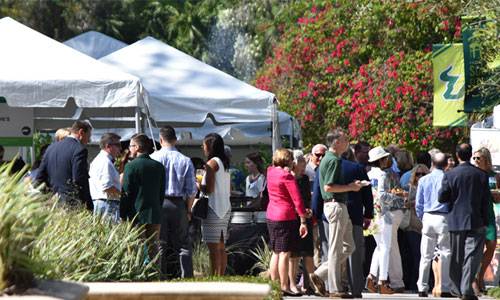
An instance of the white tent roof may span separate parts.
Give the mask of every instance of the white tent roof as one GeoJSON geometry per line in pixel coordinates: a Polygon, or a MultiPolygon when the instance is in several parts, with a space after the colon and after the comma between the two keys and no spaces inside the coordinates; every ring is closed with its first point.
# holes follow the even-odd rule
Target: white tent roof
{"type": "Polygon", "coordinates": [[[217,122],[222,123],[239,122],[257,122],[270,120],[274,98],[273,94],[256,88],[200,61],[166,44],[151,37],[147,37],[133,44],[100,59],[100,61],[116,66],[128,73],[139,77],[149,93],[149,104],[151,116],[157,121],[203,123],[207,117],[208,113],[212,114],[217,122]]]}
{"type": "Polygon", "coordinates": [[[88,31],[72,38],[64,42],[64,44],[76,50],[96,59],[98,59],[118,50],[127,46],[127,44],[123,42],[106,35],[99,32],[93,31],[88,31]]]}
{"type": "Polygon", "coordinates": [[[0,41],[2,41],[0,48],[0,96],[4,96],[9,106],[26,107],[64,107],[69,98],[73,98],[78,107],[135,107],[142,106],[145,93],[138,78],[111,67],[58,42],[10,18],[0,19],[0,41]]]}

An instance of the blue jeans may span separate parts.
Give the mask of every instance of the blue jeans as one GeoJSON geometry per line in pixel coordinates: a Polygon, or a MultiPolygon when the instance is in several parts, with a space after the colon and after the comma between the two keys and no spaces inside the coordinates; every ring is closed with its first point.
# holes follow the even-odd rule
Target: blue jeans
{"type": "Polygon", "coordinates": [[[97,200],[93,200],[94,208],[93,213],[96,215],[100,215],[104,217],[109,218],[112,222],[117,223],[121,222],[120,221],[119,208],[119,201],[113,200],[107,200],[95,199],[97,200]]]}

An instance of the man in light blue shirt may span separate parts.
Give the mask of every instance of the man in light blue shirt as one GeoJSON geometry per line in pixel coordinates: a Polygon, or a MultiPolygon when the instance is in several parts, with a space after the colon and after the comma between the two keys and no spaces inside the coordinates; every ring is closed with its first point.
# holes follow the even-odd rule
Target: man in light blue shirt
{"type": "Polygon", "coordinates": [[[417,282],[420,297],[426,297],[429,289],[428,281],[436,246],[439,248],[439,258],[441,262],[441,294],[437,297],[451,297],[450,289],[451,285],[449,276],[450,260],[451,253],[450,238],[446,217],[449,210],[448,205],[439,202],[438,200],[444,174],[444,170],[447,165],[447,160],[445,154],[441,153],[436,153],[433,158],[432,163],[434,168],[432,172],[419,180],[416,197],[416,214],[422,221],[423,226],[422,230],[421,249],[421,256],[419,270],[419,278],[417,282]]]}
{"type": "Polygon", "coordinates": [[[177,139],[174,128],[170,126],[166,126],[160,129],[160,143],[162,147],[160,150],[152,154],[151,158],[159,162],[165,166],[166,178],[166,182],[165,199],[163,203],[162,214],[162,219],[160,233],[160,239],[162,247],[161,264],[161,271],[162,275],[165,279],[193,277],[192,254],[192,243],[189,236],[188,227],[191,216],[191,207],[197,191],[195,174],[195,170],[190,158],[180,153],[175,147],[177,139]]]}

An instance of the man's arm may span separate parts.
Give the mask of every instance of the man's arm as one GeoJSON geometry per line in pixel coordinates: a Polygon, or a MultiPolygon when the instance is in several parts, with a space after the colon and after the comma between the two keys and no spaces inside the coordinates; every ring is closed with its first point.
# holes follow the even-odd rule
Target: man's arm
{"type": "Polygon", "coordinates": [[[80,201],[85,204],[88,210],[93,210],[93,204],[90,193],[89,183],[88,164],[87,162],[88,152],[86,148],[82,147],[75,152],[72,158],[72,177],[74,183],[78,186],[79,190],[79,195],[80,201]]]}
{"type": "Polygon", "coordinates": [[[319,169],[316,173],[313,183],[313,193],[312,197],[311,206],[313,213],[314,216],[320,221],[321,221],[323,213],[323,207],[324,201],[322,197],[321,192],[319,178],[319,169]]]}
{"type": "Polygon", "coordinates": [[[47,168],[48,166],[48,155],[49,150],[47,150],[45,154],[42,158],[42,161],[38,169],[38,172],[35,178],[34,177],[35,185],[37,185],[43,183],[45,183],[47,187],[49,187],[48,174],[47,168]]]}
{"type": "Polygon", "coordinates": [[[341,193],[353,191],[355,192],[359,191],[362,186],[361,185],[359,180],[355,180],[355,181],[348,184],[343,184],[335,183],[339,181],[341,174],[341,159],[336,161],[331,161],[327,164],[323,166],[326,169],[322,172],[320,168],[320,176],[324,176],[325,183],[323,187],[325,192],[334,193],[341,193]]]}
{"type": "Polygon", "coordinates": [[[447,174],[445,173],[442,180],[441,188],[439,192],[439,194],[438,201],[441,203],[451,203],[451,188],[449,180],[447,174]]]}
{"type": "Polygon", "coordinates": [[[136,191],[136,185],[133,179],[133,173],[132,169],[129,164],[127,164],[124,171],[123,176],[123,182],[121,198],[120,203],[120,217],[125,220],[129,219],[130,221],[135,215],[135,210],[134,206],[136,191]]]}
{"type": "Polygon", "coordinates": [[[417,185],[416,201],[415,205],[416,211],[417,218],[418,217],[421,221],[423,217],[424,203],[424,192],[422,184],[418,184],[420,185],[417,185]]]}

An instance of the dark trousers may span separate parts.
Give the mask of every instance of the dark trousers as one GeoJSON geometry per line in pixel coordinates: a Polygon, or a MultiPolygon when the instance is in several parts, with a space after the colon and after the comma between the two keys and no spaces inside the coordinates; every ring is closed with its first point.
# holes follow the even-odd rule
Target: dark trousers
{"type": "Polygon", "coordinates": [[[363,270],[363,266],[365,258],[365,242],[363,234],[363,230],[362,226],[358,225],[353,225],[353,236],[355,244],[355,249],[349,258],[348,262],[349,264],[349,284],[351,287],[351,291],[353,295],[361,295],[365,284],[365,278],[363,270]]]}
{"type": "Polygon", "coordinates": [[[462,296],[474,296],[472,285],[480,266],[483,252],[485,237],[485,227],[465,231],[450,231],[451,248],[450,277],[452,284],[452,288],[462,296]]]}
{"type": "Polygon", "coordinates": [[[189,234],[189,224],[187,218],[187,210],[186,203],[181,197],[173,197],[164,199],[162,211],[162,220],[160,234],[160,239],[162,246],[161,269],[162,276],[166,279],[170,279],[180,277],[184,278],[189,277],[193,277],[192,250],[192,243],[189,234]]]}

